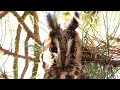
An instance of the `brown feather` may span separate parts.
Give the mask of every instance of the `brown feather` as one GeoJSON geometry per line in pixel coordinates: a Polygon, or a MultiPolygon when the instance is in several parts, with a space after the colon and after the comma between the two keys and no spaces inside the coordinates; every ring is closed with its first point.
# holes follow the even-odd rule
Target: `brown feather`
{"type": "MultiPolygon", "coordinates": [[[[49,25],[52,29],[49,34],[45,41],[44,48],[44,56],[43,56],[45,60],[42,61],[46,63],[45,74],[44,78],[48,79],[76,79],[87,78],[87,71],[85,67],[84,69],[81,63],[81,53],[82,55],[81,46],[81,42],[79,34],[74,30],[78,27],[78,23],[75,19],[74,17],[71,21],[71,22],[66,30],[63,30],[58,27],[56,19],[54,19],[55,17],[48,14],[47,16],[47,20],[49,25]]],[[[75,14],[78,18],[79,16],[79,15],[76,11],[75,14]]]]}

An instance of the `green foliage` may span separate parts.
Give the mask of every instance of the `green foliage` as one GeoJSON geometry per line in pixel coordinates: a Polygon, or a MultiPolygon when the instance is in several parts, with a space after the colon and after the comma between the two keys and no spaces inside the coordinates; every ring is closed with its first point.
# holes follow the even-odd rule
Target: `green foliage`
{"type": "MultiPolygon", "coordinates": [[[[120,54],[116,53],[118,54],[114,53],[119,51],[114,49],[117,48],[115,47],[120,48],[116,45],[118,45],[118,39],[120,34],[116,33],[119,31],[120,19],[117,18],[120,17],[120,12],[114,12],[110,11],[112,12],[98,12],[96,13],[100,15],[96,15],[95,17],[91,14],[93,12],[83,12],[81,13],[83,18],[83,22],[82,29],[85,34],[83,36],[83,41],[85,45],[83,46],[85,46],[91,50],[92,53],[93,51],[94,56],[96,56],[95,60],[99,60],[98,59],[101,61],[113,60],[117,57],[116,56],[118,57],[117,59],[119,59],[119,55],[120,54]],[[95,18],[96,18],[97,21],[93,20],[93,16],[95,18]],[[98,58],[97,55],[100,55],[98,58]],[[115,50],[114,51],[114,52],[111,51],[115,50]]],[[[95,79],[114,79],[119,77],[116,77],[116,73],[118,73],[119,69],[119,67],[114,67],[111,65],[102,65],[95,63],[88,63],[87,65],[88,71],[88,75],[89,73],[90,78],[95,79]]]]}
{"type": "Polygon", "coordinates": [[[89,78],[92,79],[116,79],[117,77],[116,76],[116,72],[120,69],[117,67],[113,67],[109,65],[105,65],[105,66],[98,64],[92,63],[91,63],[87,64],[89,78]]]}

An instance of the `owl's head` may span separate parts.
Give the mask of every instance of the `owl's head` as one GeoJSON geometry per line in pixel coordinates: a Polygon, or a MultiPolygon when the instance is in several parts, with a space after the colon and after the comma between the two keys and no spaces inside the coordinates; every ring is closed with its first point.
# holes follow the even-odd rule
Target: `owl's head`
{"type": "MultiPolygon", "coordinates": [[[[47,21],[48,25],[51,30],[46,38],[44,42],[44,48],[43,46],[44,52],[46,52],[43,57],[43,61],[48,62],[46,61],[51,62],[51,66],[52,64],[56,64],[57,67],[61,67],[63,68],[69,66],[71,64],[80,64],[81,56],[81,43],[79,35],[75,30],[79,25],[77,21],[74,17],[71,20],[71,21],[66,29],[64,30],[61,29],[60,25],[58,25],[57,19],[54,15],[48,14],[47,17],[47,21]]],[[[79,18],[79,14],[76,12],[74,13],[75,17],[79,18]]]]}

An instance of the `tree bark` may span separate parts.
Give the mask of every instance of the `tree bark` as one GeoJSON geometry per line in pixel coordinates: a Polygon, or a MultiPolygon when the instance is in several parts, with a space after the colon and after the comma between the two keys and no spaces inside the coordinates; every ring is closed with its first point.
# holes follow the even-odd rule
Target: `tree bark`
{"type": "MultiPolygon", "coordinates": [[[[15,41],[15,51],[16,57],[14,57],[13,68],[14,78],[17,79],[18,79],[18,58],[19,46],[20,40],[21,30],[22,28],[19,23],[17,30],[15,41]]],[[[24,21],[26,17],[29,13],[25,11],[23,15],[22,16],[22,17],[24,21]]]]}

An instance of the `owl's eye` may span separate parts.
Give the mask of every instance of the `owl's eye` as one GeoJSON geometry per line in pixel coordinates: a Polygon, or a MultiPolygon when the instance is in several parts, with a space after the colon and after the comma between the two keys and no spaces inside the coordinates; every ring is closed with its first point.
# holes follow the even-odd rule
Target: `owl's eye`
{"type": "Polygon", "coordinates": [[[56,47],[53,45],[51,45],[49,49],[49,51],[53,53],[57,53],[57,47],[56,47]]]}
{"type": "Polygon", "coordinates": [[[74,48],[71,48],[71,52],[74,53],[76,53],[77,50],[76,47],[72,47],[74,48]]]}

